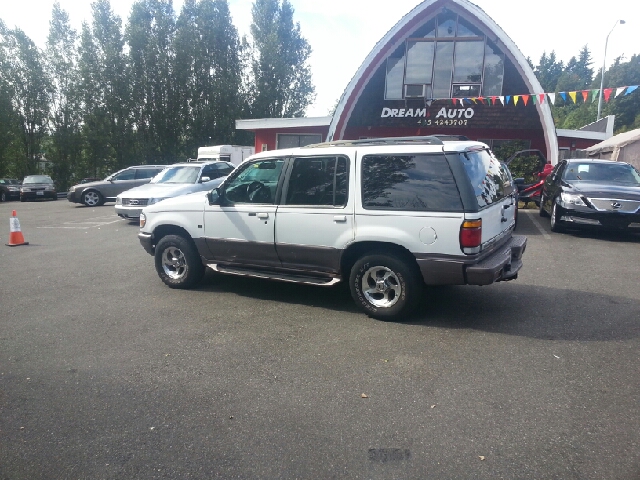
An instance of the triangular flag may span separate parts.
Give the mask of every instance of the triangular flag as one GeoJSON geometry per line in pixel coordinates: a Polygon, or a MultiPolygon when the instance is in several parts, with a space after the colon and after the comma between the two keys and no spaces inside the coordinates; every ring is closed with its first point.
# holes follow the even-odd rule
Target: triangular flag
{"type": "Polygon", "coordinates": [[[523,95],[522,98],[524,102],[524,105],[527,106],[529,98],[530,98],[530,95],[523,95]]]}
{"type": "Polygon", "coordinates": [[[456,105],[457,98],[456,100],[456,98],[452,98],[451,101],[452,101],[454,106],[456,105]]]}
{"type": "Polygon", "coordinates": [[[575,91],[571,92],[569,92],[569,95],[573,102],[576,103],[576,98],[577,92],[575,91]]]}
{"type": "Polygon", "coordinates": [[[610,96],[613,90],[612,88],[608,88],[603,90],[604,97],[606,102],[609,102],[610,96]]]}
{"type": "Polygon", "coordinates": [[[616,92],[615,97],[617,97],[628,87],[624,86],[626,87],[621,87],[616,89],[616,92]]]}
{"type": "Polygon", "coordinates": [[[545,93],[543,93],[538,95],[540,105],[541,104],[545,103],[544,102],[545,97],[545,93]]]}
{"type": "Polygon", "coordinates": [[[504,107],[505,103],[504,99],[505,97],[503,96],[499,96],[498,98],[504,107]]]}
{"type": "Polygon", "coordinates": [[[631,93],[637,89],[638,88],[637,84],[636,86],[630,86],[628,87],[626,92],[625,95],[627,95],[631,93]]]}
{"type": "Polygon", "coordinates": [[[599,95],[600,89],[595,89],[591,91],[592,93],[592,103],[595,102],[596,98],[599,98],[599,95]]]}
{"type": "Polygon", "coordinates": [[[483,97],[478,97],[478,100],[483,104],[485,104],[485,98],[483,97]]]}
{"type": "Polygon", "coordinates": [[[560,95],[565,103],[566,103],[567,97],[566,98],[566,93],[564,92],[560,92],[560,95]]]}
{"type": "Polygon", "coordinates": [[[550,104],[553,105],[555,104],[556,93],[548,93],[549,98],[550,100],[550,104]]]}
{"type": "Polygon", "coordinates": [[[510,102],[511,96],[505,96],[506,101],[505,105],[506,105],[510,102]]]}
{"type": "Polygon", "coordinates": [[[534,105],[538,102],[538,98],[537,95],[533,94],[535,95],[531,95],[532,104],[534,105]]]}
{"type": "Polygon", "coordinates": [[[426,103],[426,105],[430,107],[432,103],[432,100],[427,100],[426,103]]]}
{"type": "Polygon", "coordinates": [[[519,95],[516,95],[512,98],[514,98],[514,106],[517,106],[518,102],[518,101],[520,97],[519,95]]]}
{"type": "Polygon", "coordinates": [[[495,105],[495,103],[497,98],[498,97],[494,96],[489,97],[491,98],[491,104],[494,105],[495,105]]]}
{"type": "Polygon", "coordinates": [[[584,90],[581,92],[583,97],[583,102],[586,102],[589,94],[589,90],[584,90]]]}

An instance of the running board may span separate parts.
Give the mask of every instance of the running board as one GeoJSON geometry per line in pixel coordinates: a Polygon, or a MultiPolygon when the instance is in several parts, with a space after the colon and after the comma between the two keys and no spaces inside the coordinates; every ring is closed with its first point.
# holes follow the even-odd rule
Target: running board
{"type": "Polygon", "coordinates": [[[288,274],[279,272],[269,272],[237,268],[233,268],[216,264],[207,264],[207,266],[216,272],[233,275],[267,279],[295,283],[299,283],[317,286],[332,286],[340,282],[341,278],[329,277],[318,277],[303,275],[288,274]]]}

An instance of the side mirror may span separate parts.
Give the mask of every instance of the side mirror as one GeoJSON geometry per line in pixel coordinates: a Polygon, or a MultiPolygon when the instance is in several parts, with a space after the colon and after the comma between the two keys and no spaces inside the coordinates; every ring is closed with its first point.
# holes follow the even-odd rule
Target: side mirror
{"type": "Polygon", "coordinates": [[[221,194],[219,187],[216,187],[216,188],[210,191],[207,195],[209,201],[209,205],[220,204],[221,194]]]}
{"type": "Polygon", "coordinates": [[[204,177],[201,177],[200,183],[205,183],[210,181],[211,180],[210,177],[206,176],[202,176],[204,177]]]}

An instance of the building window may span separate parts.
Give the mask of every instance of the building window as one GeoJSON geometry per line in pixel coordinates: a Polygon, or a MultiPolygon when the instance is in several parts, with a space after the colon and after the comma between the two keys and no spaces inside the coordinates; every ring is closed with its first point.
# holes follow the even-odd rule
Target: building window
{"type": "Polygon", "coordinates": [[[406,41],[404,51],[395,53],[387,59],[385,100],[398,100],[423,96],[425,98],[443,98],[500,95],[502,90],[504,71],[504,56],[481,32],[454,13],[445,11],[429,22],[428,27],[415,31],[419,38],[411,38],[406,41]]]}
{"type": "Polygon", "coordinates": [[[277,149],[294,148],[301,147],[312,144],[321,143],[322,141],[322,134],[277,134],[277,149]]]}

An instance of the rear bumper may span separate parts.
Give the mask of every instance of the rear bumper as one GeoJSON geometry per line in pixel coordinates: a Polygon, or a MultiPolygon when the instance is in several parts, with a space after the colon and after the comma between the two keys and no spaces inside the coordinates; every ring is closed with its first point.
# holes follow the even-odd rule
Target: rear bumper
{"type": "Polygon", "coordinates": [[[31,192],[21,192],[19,195],[21,199],[27,200],[46,199],[57,199],[57,193],[54,191],[33,191],[31,192]]]}
{"type": "Polygon", "coordinates": [[[467,265],[465,271],[466,283],[470,285],[488,285],[496,282],[512,280],[516,278],[519,271],[522,267],[522,256],[526,248],[527,240],[525,236],[515,235],[510,238],[508,242],[498,248],[490,255],[478,263],[473,265],[467,265]]]}

